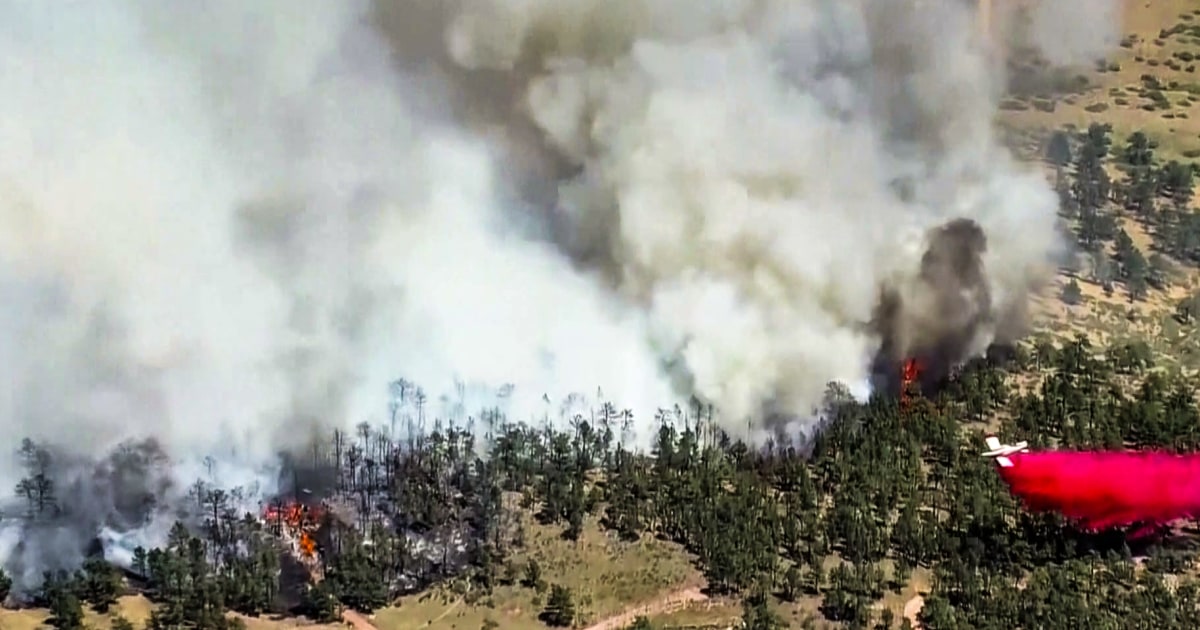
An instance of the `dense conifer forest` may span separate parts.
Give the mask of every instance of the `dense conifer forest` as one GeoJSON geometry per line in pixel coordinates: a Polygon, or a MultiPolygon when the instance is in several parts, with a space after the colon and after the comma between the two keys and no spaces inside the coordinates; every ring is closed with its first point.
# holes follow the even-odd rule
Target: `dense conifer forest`
{"type": "MultiPolygon", "coordinates": [[[[745,595],[747,621],[758,629],[777,626],[768,599],[819,595],[823,617],[855,627],[881,627],[892,622],[871,607],[887,590],[899,588],[917,566],[933,569],[934,584],[921,615],[927,628],[1079,627],[1084,628],[1155,628],[1200,626],[1200,583],[1188,574],[1193,554],[1185,531],[1145,549],[1130,549],[1118,531],[1085,536],[1051,516],[1033,515],[1017,507],[982,452],[983,418],[998,418],[1001,436],[1059,448],[1163,445],[1192,450],[1200,443],[1200,415],[1190,385],[1164,377],[1128,348],[1111,348],[1102,355],[1083,338],[1060,349],[1048,345],[1005,361],[973,362],[929,398],[915,397],[902,409],[893,397],[857,404],[832,388],[825,429],[803,450],[781,443],[754,450],[723,435],[704,412],[664,411],[652,454],[625,451],[618,440],[627,418],[609,406],[561,431],[506,422],[496,415],[466,427],[432,425],[422,438],[396,444],[365,427],[357,436],[337,435],[309,464],[331,465],[335,495],[347,505],[339,517],[328,511],[318,535],[321,580],[300,588],[294,611],[329,620],[344,606],[367,612],[385,605],[395,596],[450,579],[465,580],[477,602],[499,583],[547,590],[545,623],[564,627],[573,621],[572,592],[542,581],[537,565],[517,566],[508,558],[523,542],[518,510],[531,510],[567,538],[578,536],[585,515],[598,515],[611,534],[628,540],[651,535],[677,542],[693,554],[713,593],[745,595]],[[1010,375],[1037,367],[1045,376],[1022,392],[1009,385],[1010,375]],[[485,437],[490,446],[484,457],[476,443],[485,437]]],[[[200,499],[212,513],[198,529],[176,528],[166,548],[137,552],[134,571],[146,577],[143,586],[159,606],[151,626],[224,628],[226,608],[252,614],[277,608],[284,599],[278,543],[268,522],[229,509],[225,493],[200,488],[200,499]]],[[[101,608],[114,600],[119,576],[103,562],[89,562],[76,576],[50,575],[40,596],[60,628],[79,627],[81,601],[101,608]]]]}
{"type": "MultiPolygon", "coordinates": [[[[83,604],[104,611],[129,582],[157,603],[151,628],[224,628],[240,624],[224,613],[282,611],[321,620],[336,620],[344,607],[370,613],[401,596],[452,581],[464,586],[472,603],[485,605],[497,584],[544,591],[543,623],[570,627],[576,620],[574,593],[563,584],[547,584],[536,563],[513,560],[526,541],[522,515],[532,514],[570,540],[579,536],[586,518],[596,517],[611,537],[628,541],[657,536],[689,551],[713,594],[740,596],[748,629],[781,627],[771,601],[816,597],[824,620],[857,629],[908,625],[875,605],[888,591],[900,591],[917,569],[934,576],[919,619],[925,628],[1200,628],[1200,583],[1194,575],[1194,533],[1184,528],[1132,549],[1121,532],[1081,533],[1055,516],[1031,514],[1018,506],[981,452],[985,431],[1051,448],[1158,446],[1183,451],[1200,449],[1200,417],[1193,380],[1159,367],[1146,344],[1130,340],[1099,349],[1083,335],[1068,343],[1024,343],[968,365],[902,404],[894,394],[855,403],[840,386],[830,385],[820,431],[803,445],[784,440],[755,449],[721,432],[713,410],[702,408],[661,410],[651,452],[635,454],[622,445],[633,418],[614,404],[545,427],[512,422],[492,412],[458,424],[429,419],[402,432],[410,437],[400,441],[363,424],[355,434],[338,433],[289,463],[289,492],[270,513],[302,508],[309,526],[300,542],[281,540],[284,519],[237,511],[237,495],[198,482],[193,490],[196,518],[175,527],[165,548],[136,550],[133,566],[123,572],[95,558],[75,573],[48,574],[33,604],[49,607],[55,628],[81,628],[83,604]]],[[[1107,126],[1094,125],[1084,131],[1055,133],[1046,144],[1044,157],[1056,172],[1066,222],[1093,263],[1087,273],[1068,268],[1080,281],[1101,283],[1108,293],[1122,282],[1133,302],[1168,284],[1164,266],[1200,262],[1200,237],[1191,203],[1192,167],[1157,163],[1146,137],[1135,133],[1114,149],[1107,126]],[[1141,252],[1118,225],[1128,215],[1153,226],[1155,252],[1141,252]],[[1125,179],[1112,181],[1105,161],[1114,161],[1125,179]]],[[[20,450],[30,472],[16,490],[29,501],[30,519],[60,509],[38,445],[28,442],[20,450]]],[[[1197,297],[1178,302],[1176,319],[1192,326],[1197,297]]],[[[1062,299],[1079,300],[1075,278],[1062,299]]],[[[13,581],[0,575],[0,595],[7,595],[13,581]]]]}

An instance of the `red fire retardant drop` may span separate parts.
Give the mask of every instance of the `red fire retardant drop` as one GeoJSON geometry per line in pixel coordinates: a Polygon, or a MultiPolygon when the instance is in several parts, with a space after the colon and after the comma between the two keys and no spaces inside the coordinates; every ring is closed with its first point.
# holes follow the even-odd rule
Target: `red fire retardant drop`
{"type": "Polygon", "coordinates": [[[998,467],[999,474],[1029,510],[1058,512],[1084,529],[1094,531],[1129,525],[1140,525],[1139,534],[1151,528],[1182,519],[1200,516],[1200,454],[1178,455],[1162,452],[1017,452],[1006,457],[1013,465],[998,467]]]}

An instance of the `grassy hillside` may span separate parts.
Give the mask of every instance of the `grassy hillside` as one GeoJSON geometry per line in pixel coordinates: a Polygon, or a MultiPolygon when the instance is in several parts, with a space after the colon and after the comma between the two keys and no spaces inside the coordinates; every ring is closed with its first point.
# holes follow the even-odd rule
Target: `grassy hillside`
{"type": "MultiPolygon", "coordinates": [[[[545,526],[527,517],[525,547],[510,560],[514,568],[522,571],[531,559],[541,567],[543,583],[568,585],[575,594],[581,624],[600,622],[637,605],[650,605],[652,615],[658,601],[674,593],[703,586],[703,580],[689,556],[676,545],[645,537],[629,544],[602,532],[595,519],[589,519],[578,542],[563,539],[561,527],[545,526]]],[[[544,606],[545,590],[516,587],[499,587],[485,599],[473,594],[465,584],[456,582],[423,594],[404,598],[376,613],[371,621],[378,630],[398,630],[414,628],[455,629],[491,627],[497,630],[520,630],[546,627],[537,617],[544,606]]],[[[88,610],[85,621],[88,627],[109,630],[116,615],[122,616],[141,628],[149,617],[153,605],[141,595],[122,596],[114,610],[104,616],[88,610]]],[[[0,611],[0,630],[32,630],[43,626],[50,613],[40,609],[0,611]]],[[[301,620],[240,617],[250,630],[298,627],[326,628],[335,626],[305,623],[301,620]]],[[[741,609],[728,601],[703,601],[688,613],[703,619],[719,619],[729,610],[736,618],[741,609]]]]}
{"type": "Polygon", "coordinates": [[[1048,72],[1035,60],[1014,52],[1014,92],[1006,101],[1001,114],[1001,121],[1026,132],[1043,132],[1069,125],[1085,127],[1095,120],[1112,124],[1119,143],[1131,131],[1141,130],[1157,142],[1167,158],[1190,159],[1200,157],[1200,57],[1200,6],[1191,0],[1126,1],[1121,48],[1095,67],[1048,72]]]}
{"type": "MultiPolygon", "coordinates": [[[[1123,42],[1101,65],[1062,71],[1049,78],[1039,68],[1015,64],[1014,91],[998,115],[998,124],[1025,140],[1025,148],[1040,150],[1047,136],[1056,129],[1085,128],[1092,123],[1111,124],[1115,147],[1137,130],[1149,136],[1161,160],[1177,159],[1188,162],[1200,160],[1200,3],[1193,0],[1126,1],[1123,42]]],[[[1169,287],[1133,302],[1121,289],[1108,296],[1097,283],[1082,281],[1083,302],[1069,307],[1061,298],[1064,285],[1077,274],[1062,272],[1034,301],[1035,339],[1049,339],[1059,343],[1083,333],[1099,347],[1128,340],[1149,343],[1160,366],[1200,369],[1200,337],[1179,324],[1174,317],[1176,303],[1200,287],[1200,272],[1182,265],[1175,268],[1169,287]]],[[[378,619],[381,629],[394,620],[430,618],[439,620],[430,627],[471,628],[481,619],[495,619],[504,627],[545,627],[530,616],[495,615],[493,610],[463,605],[439,619],[446,609],[426,599],[427,609],[380,613],[378,619]]],[[[656,627],[725,627],[736,623],[742,612],[736,601],[710,600],[647,616],[656,627]]],[[[876,607],[890,609],[898,626],[907,605],[929,589],[930,573],[918,570],[900,592],[888,592],[876,607]]],[[[776,607],[792,627],[802,627],[807,619],[820,619],[816,597],[776,607]]],[[[649,580],[656,586],[637,602],[680,589],[699,578],[683,570],[673,579],[649,580]]],[[[1122,217],[1119,222],[1140,250],[1151,251],[1150,227],[1130,217],[1122,217]]],[[[577,565],[585,551],[567,546],[557,548],[563,566],[577,565]]],[[[611,597],[603,615],[622,607],[613,590],[594,588],[594,600],[611,597]]],[[[659,562],[674,566],[671,556],[673,550],[664,546],[659,562]]],[[[614,559],[626,572],[637,574],[642,569],[614,559]]],[[[592,530],[587,538],[600,540],[604,535],[592,530]]],[[[591,560],[606,567],[603,554],[591,560]]]]}
{"type": "MultiPolygon", "coordinates": [[[[522,568],[532,559],[541,567],[543,583],[568,585],[574,592],[582,624],[587,625],[621,613],[628,607],[651,602],[671,593],[702,584],[703,580],[684,552],[675,545],[648,538],[632,543],[622,542],[602,532],[594,519],[589,519],[578,542],[563,540],[560,527],[546,527],[528,519],[526,547],[512,558],[512,566],[522,568]]],[[[497,630],[519,630],[545,627],[536,617],[545,605],[545,590],[500,586],[487,598],[472,597],[470,590],[452,585],[434,592],[402,599],[398,606],[378,612],[373,623],[382,630],[398,630],[402,628],[477,628],[494,623],[497,630]]]]}
{"type": "MultiPolygon", "coordinates": [[[[1194,166],[1200,158],[1200,69],[1200,4],[1182,0],[1167,0],[1160,2],[1126,2],[1122,46],[1096,67],[1054,72],[1044,71],[1028,54],[1014,53],[1014,93],[1007,99],[998,117],[999,124],[1013,135],[1017,149],[1030,157],[1043,152],[1047,137],[1056,130],[1082,130],[1095,123],[1111,126],[1114,152],[1136,131],[1147,135],[1158,161],[1176,160],[1194,166]]],[[[1194,374],[1200,367],[1200,338],[1176,320],[1176,304],[1200,290],[1200,277],[1194,267],[1171,261],[1170,284],[1163,290],[1153,290],[1136,302],[1121,288],[1109,295],[1085,273],[1062,273],[1034,301],[1034,317],[1040,338],[1061,340],[1084,334],[1100,345],[1130,341],[1147,343],[1167,370],[1181,369],[1194,374]],[[1073,277],[1079,284],[1084,299],[1077,305],[1067,305],[1060,297],[1073,277]]],[[[1141,252],[1153,251],[1155,227],[1141,218],[1125,212],[1116,219],[1141,252]]],[[[1111,163],[1106,167],[1115,182],[1124,176],[1111,163]]]]}
{"type": "MultiPolygon", "coordinates": [[[[1014,94],[1007,99],[998,121],[1032,152],[1052,131],[1072,126],[1080,130],[1095,122],[1112,125],[1115,147],[1136,130],[1148,134],[1162,159],[1200,160],[1200,2],[1181,0],[1127,2],[1123,46],[1100,65],[1048,75],[1034,63],[1019,60],[1014,94]]],[[[645,535],[636,543],[621,542],[589,517],[578,541],[563,540],[561,526],[544,526],[528,517],[526,545],[508,561],[519,572],[533,559],[542,568],[542,582],[570,586],[580,613],[579,626],[614,630],[642,614],[656,627],[728,627],[742,616],[740,601],[696,594],[705,583],[691,556],[679,546],[645,535]]],[[[1120,288],[1110,295],[1078,274],[1063,272],[1033,303],[1038,338],[1062,340],[1086,334],[1098,347],[1129,340],[1147,342],[1165,367],[1200,368],[1200,335],[1191,334],[1173,318],[1176,303],[1200,287],[1200,274],[1180,265],[1166,290],[1152,291],[1142,300],[1132,301],[1120,288]],[[1072,278],[1079,280],[1084,299],[1077,305],[1068,305],[1059,297],[1072,278]]],[[[452,583],[378,611],[369,622],[379,629],[525,630],[546,627],[537,617],[545,603],[546,590],[502,585],[483,598],[463,583],[452,583]]],[[[875,608],[890,610],[898,625],[909,603],[930,588],[931,572],[918,568],[902,587],[886,593],[875,608]]],[[[819,620],[818,597],[808,596],[789,604],[772,600],[772,607],[794,628],[819,620]]],[[[44,610],[0,611],[0,630],[23,630],[40,627],[48,615],[44,610]]],[[[150,603],[142,597],[122,597],[116,610],[140,628],[149,616],[150,603]]],[[[1120,217],[1121,225],[1140,249],[1149,250],[1153,238],[1147,226],[1131,217],[1120,217]]],[[[244,618],[247,628],[297,627],[301,621],[244,618]]],[[[88,627],[110,629],[114,616],[87,613],[88,627]]],[[[830,555],[827,569],[839,561],[830,555]]]]}

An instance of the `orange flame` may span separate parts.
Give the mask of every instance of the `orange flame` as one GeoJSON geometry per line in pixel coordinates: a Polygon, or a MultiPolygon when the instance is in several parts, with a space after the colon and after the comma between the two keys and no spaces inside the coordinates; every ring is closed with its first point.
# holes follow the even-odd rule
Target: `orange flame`
{"type": "Polygon", "coordinates": [[[910,385],[915,382],[920,375],[922,368],[919,361],[913,357],[904,361],[902,378],[905,385],[910,385]]]}
{"type": "Polygon", "coordinates": [[[900,400],[902,407],[906,408],[909,404],[909,393],[915,389],[923,369],[919,360],[915,358],[910,358],[904,361],[901,376],[901,381],[900,400]]]}
{"type": "Polygon", "coordinates": [[[316,549],[316,541],[310,536],[308,532],[302,532],[299,539],[299,547],[303,555],[307,558],[311,558],[314,556],[316,549]]]}
{"type": "Polygon", "coordinates": [[[307,506],[294,501],[278,506],[269,506],[264,509],[264,519],[270,522],[282,524],[294,529],[316,524],[320,521],[322,514],[320,508],[307,506]]]}
{"type": "Polygon", "coordinates": [[[299,550],[305,558],[313,558],[316,553],[316,541],[310,532],[319,526],[322,514],[321,508],[315,507],[310,507],[294,501],[290,501],[281,505],[273,505],[265,508],[263,514],[264,520],[283,529],[296,539],[299,550]]]}

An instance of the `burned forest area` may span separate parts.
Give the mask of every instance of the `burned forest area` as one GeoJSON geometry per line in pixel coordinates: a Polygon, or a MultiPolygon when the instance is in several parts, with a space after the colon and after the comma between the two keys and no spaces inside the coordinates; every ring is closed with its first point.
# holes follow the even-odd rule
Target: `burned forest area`
{"type": "MultiPolygon", "coordinates": [[[[780,604],[815,597],[823,620],[861,628],[895,626],[893,612],[875,605],[888,592],[904,589],[914,571],[932,572],[920,620],[927,628],[1074,627],[1105,628],[1197,627],[1200,623],[1200,585],[1188,572],[1195,551],[1188,538],[1131,549],[1119,532],[1083,534],[1054,517],[1021,511],[979,451],[984,423],[998,418],[1000,434],[1058,447],[1165,444],[1182,450],[1200,447],[1200,414],[1186,382],[1165,377],[1129,348],[1094,348],[1083,336],[1060,348],[1046,344],[969,364],[931,391],[879,396],[861,405],[831,386],[824,430],[803,451],[778,444],[755,450],[723,433],[705,409],[663,411],[651,452],[635,455],[621,444],[632,419],[612,404],[570,422],[567,431],[514,423],[489,413],[460,426],[432,421],[399,442],[364,425],[354,434],[339,433],[288,464],[288,490],[251,514],[233,508],[241,491],[224,492],[200,480],[192,490],[193,519],[176,523],[163,549],[135,549],[130,566],[118,570],[94,556],[77,572],[46,574],[44,584],[24,604],[49,607],[55,628],[81,628],[83,605],[104,612],[125,590],[143,591],[155,604],[149,628],[226,628],[245,623],[227,611],[256,615],[273,612],[333,621],[347,608],[367,613],[449,580],[465,585],[468,605],[489,606],[491,590],[502,585],[545,592],[543,623],[567,627],[579,620],[570,588],[546,580],[536,561],[518,561],[530,515],[570,539],[579,537],[586,519],[595,518],[614,540],[659,537],[685,548],[706,579],[709,596],[741,600],[748,628],[781,628],[780,604]],[[1036,370],[1043,375],[1039,386],[1016,390],[1009,376],[1036,370]]],[[[26,443],[30,475],[17,490],[29,499],[29,520],[52,519],[72,509],[36,467],[46,459],[26,443]]]]}

